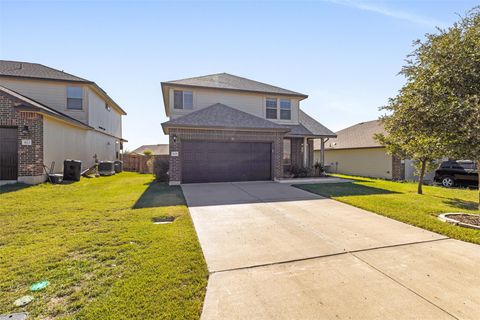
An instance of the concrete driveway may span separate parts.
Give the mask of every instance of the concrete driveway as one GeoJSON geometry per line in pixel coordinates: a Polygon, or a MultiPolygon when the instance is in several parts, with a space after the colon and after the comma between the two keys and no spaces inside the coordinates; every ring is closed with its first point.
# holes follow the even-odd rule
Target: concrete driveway
{"type": "Polygon", "coordinates": [[[202,319],[450,319],[480,319],[480,278],[478,270],[480,263],[480,246],[449,239],[443,236],[417,228],[283,184],[268,182],[191,184],[182,186],[210,273],[202,319]]]}

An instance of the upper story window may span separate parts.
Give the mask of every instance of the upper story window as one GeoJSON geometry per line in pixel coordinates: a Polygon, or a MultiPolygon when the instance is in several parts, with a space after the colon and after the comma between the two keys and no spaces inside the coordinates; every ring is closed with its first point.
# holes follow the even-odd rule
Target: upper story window
{"type": "Polygon", "coordinates": [[[82,110],[83,108],[83,88],[81,87],[67,87],[67,109],[78,110],[82,110]]]}
{"type": "Polygon", "coordinates": [[[277,99],[273,98],[267,98],[266,101],[266,118],[269,119],[277,119],[277,99]]]}
{"type": "Polygon", "coordinates": [[[192,91],[188,91],[174,90],[174,109],[193,109],[193,93],[192,91]]]}
{"type": "Polygon", "coordinates": [[[280,99],[280,119],[285,120],[291,120],[291,100],[289,99],[280,99]]]}

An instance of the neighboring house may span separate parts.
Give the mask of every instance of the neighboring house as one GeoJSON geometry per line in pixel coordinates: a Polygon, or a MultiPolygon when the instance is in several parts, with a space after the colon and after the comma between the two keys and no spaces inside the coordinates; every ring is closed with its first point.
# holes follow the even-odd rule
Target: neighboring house
{"type": "MultiPolygon", "coordinates": [[[[337,132],[337,138],[329,139],[325,144],[325,158],[324,162],[329,172],[386,179],[400,180],[405,179],[403,165],[401,159],[387,154],[385,147],[379,144],[374,138],[374,134],[379,133],[386,133],[379,119],[374,121],[362,122],[337,132]]],[[[315,161],[321,161],[321,142],[315,142],[315,161]]]]}
{"type": "Polygon", "coordinates": [[[305,167],[313,167],[313,139],[324,139],[330,137],[336,137],[334,133],[300,110],[300,101],[306,99],[307,95],[225,73],[210,75],[161,83],[166,115],[171,119],[162,124],[164,133],[169,135],[170,157],[170,184],[202,182],[214,182],[260,180],[274,180],[282,178],[285,170],[292,166],[305,167]]]}
{"type": "Polygon", "coordinates": [[[49,167],[55,162],[55,172],[61,173],[63,169],[63,160],[68,159],[81,160],[83,169],[95,164],[95,154],[99,160],[115,160],[119,158],[122,147],[122,115],[126,115],[125,111],[106,94],[98,85],[93,82],[40,64],[11,61],[0,61],[0,181],[18,181],[32,184],[45,181],[44,164],[49,167]]]}
{"type": "Polygon", "coordinates": [[[144,151],[148,150],[152,152],[152,155],[163,155],[168,156],[169,154],[169,148],[168,144],[158,144],[154,145],[143,145],[140,147],[130,152],[133,153],[140,154],[144,154],[144,151]]]}

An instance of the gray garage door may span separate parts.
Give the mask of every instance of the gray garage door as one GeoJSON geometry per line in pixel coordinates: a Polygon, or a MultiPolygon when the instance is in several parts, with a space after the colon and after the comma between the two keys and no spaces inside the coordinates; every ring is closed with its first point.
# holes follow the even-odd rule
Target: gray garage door
{"type": "Polygon", "coordinates": [[[199,141],[182,141],[182,183],[214,182],[248,181],[271,180],[271,143],[247,142],[221,142],[199,141]]]}
{"type": "Polygon", "coordinates": [[[0,127],[0,180],[17,180],[18,172],[18,157],[17,134],[17,128],[5,127],[0,127]]]}

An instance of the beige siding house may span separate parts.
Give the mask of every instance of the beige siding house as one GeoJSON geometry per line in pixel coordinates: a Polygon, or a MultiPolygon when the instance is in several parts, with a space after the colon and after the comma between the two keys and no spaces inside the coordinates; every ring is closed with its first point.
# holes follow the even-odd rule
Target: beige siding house
{"type": "Polygon", "coordinates": [[[68,159],[81,160],[83,169],[90,167],[95,162],[94,155],[99,161],[119,159],[122,146],[122,117],[126,112],[94,82],[40,64],[11,61],[0,61],[0,136],[0,181],[19,181],[27,183],[38,183],[45,180],[43,165],[50,167],[52,162],[55,162],[55,173],[61,173],[63,169],[63,160],[68,159]]]}
{"type": "MultiPolygon", "coordinates": [[[[377,142],[373,137],[375,133],[386,133],[380,121],[374,120],[375,121],[362,122],[337,132],[337,138],[329,139],[325,144],[325,157],[324,162],[327,167],[327,172],[387,179],[400,180],[404,179],[404,171],[402,161],[398,158],[387,154],[386,149],[377,142]]],[[[314,151],[315,155],[315,161],[321,161],[321,145],[320,141],[315,141],[314,151]]]]}

